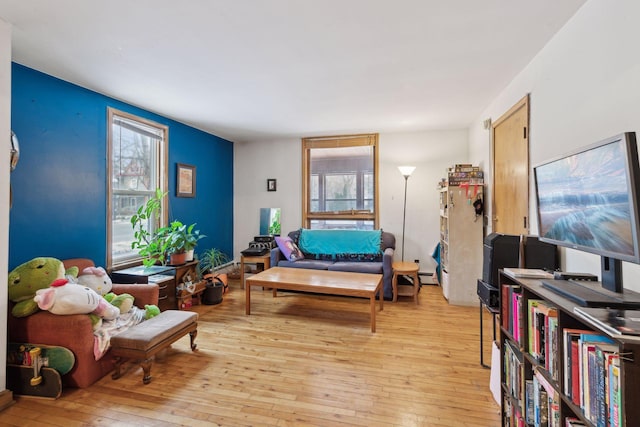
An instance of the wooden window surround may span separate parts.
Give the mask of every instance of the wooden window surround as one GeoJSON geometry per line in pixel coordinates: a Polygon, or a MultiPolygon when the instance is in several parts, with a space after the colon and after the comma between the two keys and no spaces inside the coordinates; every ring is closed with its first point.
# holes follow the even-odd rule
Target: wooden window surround
{"type": "Polygon", "coordinates": [[[379,154],[379,134],[359,134],[353,135],[302,138],[302,152],[303,190],[302,223],[304,228],[357,228],[379,229],[379,198],[378,194],[379,154]],[[332,180],[341,182],[343,191],[338,192],[330,189],[332,180]],[[323,153],[322,149],[328,149],[323,153]]]}

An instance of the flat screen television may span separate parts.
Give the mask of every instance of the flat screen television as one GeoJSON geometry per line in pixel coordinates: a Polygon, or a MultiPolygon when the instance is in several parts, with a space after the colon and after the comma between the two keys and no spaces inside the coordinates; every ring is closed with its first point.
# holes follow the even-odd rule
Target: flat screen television
{"type": "Polygon", "coordinates": [[[600,306],[615,306],[640,304],[640,295],[624,292],[622,280],[622,260],[640,264],[639,234],[640,229],[639,210],[640,170],[635,133],[627,132],[582,148],[534,166],[535,193],[540,240],[561,246],[601,255],[601,284],[560,280],[544,281],[543,285],[574,299],[583,305],[600,306]]]}

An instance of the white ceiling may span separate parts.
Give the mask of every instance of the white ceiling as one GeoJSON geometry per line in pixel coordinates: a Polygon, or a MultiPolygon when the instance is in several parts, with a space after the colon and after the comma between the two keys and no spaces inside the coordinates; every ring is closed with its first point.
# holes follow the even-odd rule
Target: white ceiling
{"type": "Polygon", "coordinates": [[[360,132],[397,132],[466,128],[587,0],[182,0],[0,0],[0,17],[13,25],[13,61],[237,142],[360,132]]]}

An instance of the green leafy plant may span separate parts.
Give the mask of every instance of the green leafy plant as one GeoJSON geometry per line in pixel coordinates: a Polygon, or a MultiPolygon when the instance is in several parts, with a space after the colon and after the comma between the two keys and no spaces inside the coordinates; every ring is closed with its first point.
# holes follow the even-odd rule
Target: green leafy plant
{"type": "Polygon", "coordinates": [[[186,232],[186,237],[185,248],[187,251],[193,249],[197,246],[199,240],[207,236],[199,233],[201,232],[198,230],[194,230],[195,223],[187,227],[186,232]]]}
{"type": "Polygon", "coordinates": [[[278,209],[275,214],[271,223],[269,226],[269,230],[268,231],[270,235],[280,235],[281,233],[280,211],[280,209],[278,209]]]}
{"type": "Polygon", "coordinates": [[[199,270],[202,275],[210,273],[214,273],[216,269],[230,261],[230,259],[227,254],[216,248],[210,248],[205,251],[200,255],[199,260],[199,270]]]}
{"type": "Polygon", "coordinates": [[[164,197],[168,194],[160,189],[156,189],[155,194],[143,205],[139,207],[137,211],[131,218],[131,222],[134,232],[134,240],[131,245],[131,249],[137,249],[139,254],[143,260],[143,264],[148,267],[154,265],[159,262],[164,265],[166,261],[166,256],[167,250],[165,238],[167,232],[166,227],[160,229],[160,214],[164,197]],[[155,224],[155,232],[150,231],[151,224],[155,224]]]}
{"type": "Polygon", "coordinates": [[[187,226],[181,222],[176,220],[171,222],[169,226],[163,231],[165,244],[165,249],[167,254],[182,253],[186,251],[187,237],[187,226]]]}
{"type": "Polygon", "coordinates": [[[188,226],[177,220],[175,220],[163,231],[165,234],[164,236],[166,249],[168,254],[185,252],[189,250],[194,249],[198,241],[206,236],[200,234],[199,230],[194,230],[195,224],[192,224],[188,226]]]}

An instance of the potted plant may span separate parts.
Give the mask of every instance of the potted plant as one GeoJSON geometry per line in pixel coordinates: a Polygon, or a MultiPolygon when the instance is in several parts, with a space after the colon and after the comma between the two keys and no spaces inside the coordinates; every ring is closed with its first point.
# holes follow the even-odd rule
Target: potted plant
{"type": "Polygon", "coordinates": [[[164,245],[166,252],[170,257],[170,265],[177,265],[184,264],[186,261],[187,253],[186,255],[188,236],[187,238],[187,226],[181,222],[176,220],[171,222],[169,226],[164,229],[159,230],[159,234],[163,236],[164,240],[164,245]]]}
{"type": "Polygon", "coordinates": [[[222,296],[227,286],[227,279],[226,274],[216,274],[216,270],[230,261],[229,257],[223,252],[216,248],[211,248],[200,254],[199,271],[206,283],[202,301],[205,304],[216,304],[222,301],[222,296]]]}
{"type": "Polygon", "coordinates": [[[134,232],[134,240],[131,245],[131,249],[137,249],[139,254],[142,258],[143,264],[147,267],[153,266],[159,262],[164,265],[166,261],[166,242],[164,238],[165,228],[160,228],[160,214],[163,198],[169,193],[156,189],[155,194],[143,205],[139,207],[137,211],[131,218],[131,222],[134,232]],[[150,224],[153,222],[156,226],[156,232],[150,232],[150,224]]]}
{"type": "Polygon", "coordinates": [[[185,247],[187,254],[187,261],[192,261],[194,258],[194,250],[197,245],[198,241],[206,236],[202,234],[201,235],[199,230],[194,230],[195,223],[187,227],[186,232],[186,238],[185,247]]]}
{"type": "Polygon", "coordinates": [[[203,252],[199,257],[200,261],[199,265],[199,269],[202,275],[210,274],[214,274],[217,269],[230,261],[230,259],[227,254],[216,248],[210,248],[203,252]]]}

